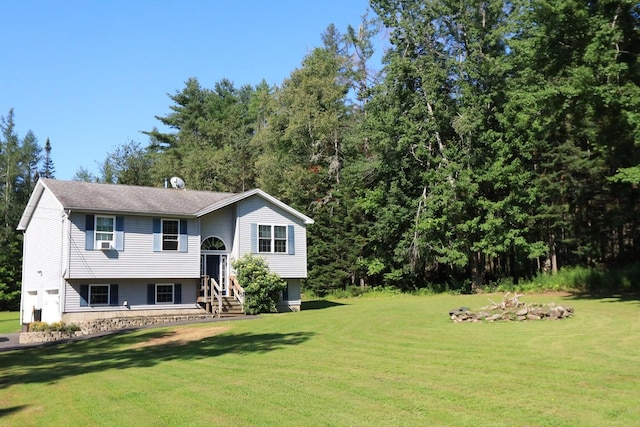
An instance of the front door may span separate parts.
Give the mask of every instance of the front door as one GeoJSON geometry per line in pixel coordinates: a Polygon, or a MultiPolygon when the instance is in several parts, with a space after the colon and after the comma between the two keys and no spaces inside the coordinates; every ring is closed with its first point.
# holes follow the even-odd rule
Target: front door
{"type": "Polygon", "coordinates": [[[204,268],[205,274],[214,279],[221,287],[223,296],[227,296],[227,281],[225,271],[226,273],[226,255],[212,254],[204,254],[204,268]]]}

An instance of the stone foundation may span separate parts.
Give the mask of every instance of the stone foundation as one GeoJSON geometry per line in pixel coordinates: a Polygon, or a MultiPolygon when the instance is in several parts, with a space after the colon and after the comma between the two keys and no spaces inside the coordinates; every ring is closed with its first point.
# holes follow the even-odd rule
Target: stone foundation
{"type": "Polygon", "coordinates": [[[81,331],[78,331],[72,334],[70,334],[63,332],[54,332],[22,332],[19,337],[19,344],[30,344],[37,343],[52,342],[70,339],[82,335],[81,331]]]}
{"type": "Polygon", "coordinates": [[[81,328],[79,331],[70,334],[63,332],[54,331],[50,332],[24,332],[20,334],[19,341],[22,344],[52,342],[74,338],[82,336],[99,334],[112,331],[173,323],[212,319],[217,318],[210,314],[201,314],[197,315],[156,316],[99,319],[74,323],[81,328]]]}
{"type": "Polygon", "coordinates": [[[73,323],[79,325],[84,322],[108,319],[135,318],[152,317],[194,316],[212,314],[207,312],[202,308],[182,308],[178,309],[172,308],[166,308],[166,306],[152,309],[141,310],[137,309],[133,310],[113,310],[97,311],[67,312],[62,314],[62,321],[68,324],[73,323]]]}

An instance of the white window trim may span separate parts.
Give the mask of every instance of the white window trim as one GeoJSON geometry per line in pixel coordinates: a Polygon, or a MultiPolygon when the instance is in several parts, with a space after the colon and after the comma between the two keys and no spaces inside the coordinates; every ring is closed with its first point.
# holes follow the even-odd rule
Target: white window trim
{"type": "Polygon", "coordinates": [[[104,242],[108,242],[111,248],[115,246],[116,226],[116,216],[106,215],[95,215],[94,220],[94,244],[97,249],[101,249],[101,244],[104,242]],[[102,234],[107,232],[98,230],[98,218],[110,218],[112,221],[112,231],[110,232],[112,236],[111,240],[98,240],[98,234],[102,234]]]}
{"type": "Polygon", "coordinates": [[[158,305],[170,304],[174,304],[175,298],[175,284],[173,283],[156,283],[155,286],[155,304],[158,305]],[[158,287],[161,286],[171,286],[171,300],[170,302],[166,301],[162,301],[162,302],[158,301],[158,287]]]}
{"type": "Polygon", "coordinates": [[[289,227],[285,224],[273,224],[257,223],[257,252],[265,254],[288,254],[289,248],[289,227]],[[267,226],[271,228],[270,247],[270,251],[260,251],[260,240],[267,240],[260,237],[260,226],[267,226]],[[276,239],[275,234],[275,227],[283,227],[285,230],[285,235],[284,239],[276,239]],[[283,251],[275,252],[275,244],[276,240],[284,240],[285,246],[283,251]]]}
{"type": "Polygon", "coordinates": [[[201,245],[201,251],[209,253],[224,254],[229,253],[225,240],[216,235],[210,235],[208,236],[202,240],[201,245]],[[210,239],[217,239],[221,241],[224,246],[224,249],[203,249],[202,247],[205,242],[210,239]]]}
{"type": "Polygon", "coordinates": [[[110,301],[111,295],[110,297],[111,286],[108,284],[89,284],[88,286],[87,305],[90,306],[108,306],[110,301]],[[92,290],[93,287],[98,287],[98,286],[107,288],[107,302],[105,303],[95,304],[91,302],[92,290]]]}

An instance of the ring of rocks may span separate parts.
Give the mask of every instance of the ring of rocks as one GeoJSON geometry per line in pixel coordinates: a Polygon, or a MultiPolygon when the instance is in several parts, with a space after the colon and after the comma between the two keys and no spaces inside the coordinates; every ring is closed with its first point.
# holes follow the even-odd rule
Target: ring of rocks
{"type": "Polygon", "coordinates": [[[502,302],[498,303],[489,300],[491,304],[477,310],[473,310],[467,307],[460,307],[449,311],[450,318],[454,323],[477,322],[484,321],[488,322],[505,321],[520,321],[543,320],[547,319],[552,320],[564,319],[572,317],[574,312],[573,308],[569,306],[552,303],[547,304],[535,303],[526,303],[519,300],[524,294],[513,294],[507,293],[503,298],[502,302]]]}

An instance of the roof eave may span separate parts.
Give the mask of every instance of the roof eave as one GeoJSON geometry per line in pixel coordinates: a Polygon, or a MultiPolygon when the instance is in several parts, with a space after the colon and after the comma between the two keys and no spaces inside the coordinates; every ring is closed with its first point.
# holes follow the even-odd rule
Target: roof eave
{"type": "Polygon", "coordinates": [[[46,187],[44,183],[40,179],[36,184],[36,185],[23,212],[23,213],[16,229],[16,230],[21,231],[25,231],[30,221],[34,211],[36,207],[37,202],[40,198],[46,187]]]}
{"type": "Polygon", "coordinates": [[[309,225],[314,223],[314,220],[281,201],[274,197],[259,189],[255,189],[240,193],[239,193],[231,197],[209,206],[197,212],[195,216],[200,217],[215,211],[231,205],[243,200],[254,195],[257,195],[267,200],[287,212],[301,219],[305,224],[309,225]]]}
{"type": "Polygon", "coordinates": [[[71,211],[82,212],[96,214],[122,215],[163,217],[178,218],[198,218],[198,215],[193,213],[175,212],[162,212],[142,211],[138,211],[116,210],[95,208],[79,207],[74,207],[70,206],[64,208],[71,211]]]}

